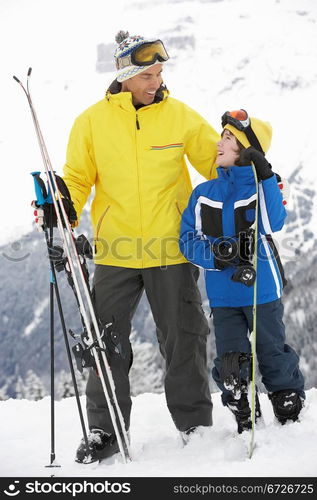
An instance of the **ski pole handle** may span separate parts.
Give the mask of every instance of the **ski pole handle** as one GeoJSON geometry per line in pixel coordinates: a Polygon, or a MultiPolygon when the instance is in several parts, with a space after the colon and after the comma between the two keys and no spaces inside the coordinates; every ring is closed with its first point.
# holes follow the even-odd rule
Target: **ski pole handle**
{"type": "Polygon", "coordinates": [[[36,201],[37,205],[41,206],[45,204],[46,203],[53,203],[52,197],[50,191],[48,193],[44,182],[40,176],[41,172],[39,171],[30,172],[33,177],[35,190],[36,197],[36,201]]]}

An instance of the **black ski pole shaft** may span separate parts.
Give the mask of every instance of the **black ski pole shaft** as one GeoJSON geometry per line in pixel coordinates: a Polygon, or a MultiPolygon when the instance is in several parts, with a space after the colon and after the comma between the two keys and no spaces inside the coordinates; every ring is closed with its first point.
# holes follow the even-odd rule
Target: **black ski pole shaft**
{"type": "Polygon", "coordinates": [[[59,292],[55,268],[53,263],[50,257],[51,257],[52,240],[49,239],[47,233],[47,229],[45,229],[45,234],[49,258],[50,262],[51,274],[51,284],[53,284],[58,309],[63,333],[67,356],[71,374],[72,381],[74,389],[76,402],[78,410],[83,436],[85,442],[86,450],[86,456],[89,457],[89,450],[88,437],[81,405],[77,382],[73,366],[71,352],[63,310],[59,292]]]}
{"type": "MultiPolygon", "coordinates": [[[[54,278],[51,272],[50,281],[50,382],[51,424],[51,443],[50,460],[50,464],[46,467],[59,467],[59,465],[55,463],[56,456],[55,453],[55,348],[54,344],[55,340],[54,329],[54,278]]],[[[52,245],[53,239],[53,228],[51,223],[49,230],[49,245],[52,245]]],[[[50,207],[50,220],[52,220],[52,204],[50,207]]]]}

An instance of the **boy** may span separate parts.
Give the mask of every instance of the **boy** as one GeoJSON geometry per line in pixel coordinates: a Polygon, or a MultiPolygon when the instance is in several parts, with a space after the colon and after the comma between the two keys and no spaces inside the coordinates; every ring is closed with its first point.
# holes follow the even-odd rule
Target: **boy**
{"type": "MultiPolygon", "coordinates": [[[[283,270],[270,233],[283,229],[286,212],[276,177],[265,157],[271,143],[272,131],[270,124],[249,116],[244,109],[225,113],[222,118],[223,135],[217,146],[218,154],[216,159],[218,178],[201,184],[195,188],[182,217],[180,247],[183,254],[190,262],[205,269],[206,288],[213,316],[217,353],[212,374],[215,381],[222,392],[222,401],[233,413],[237,421],[239,433],[251,427],[251,411],[247,396],[251,370],[250,355],[251,350],[248,335],[252,331],[253,287],[257,278],[257,338],[256,347],[259,369],[273,407],[276,418],[282,424],[289,420],[297,421],[305,397],[303,376],[298,366],[299,358],[295,351],[285,343],[285,328],[283,322],[282,288],[285,283],[283,270]],[[256,184],[251,161],[256,169],[258,188],[258,234],[253,230],[257,197],[256,184]],[[252,264],[255,241],[257,245],[257,274],[252,264]]],[[[256,394],[256,418],[261,415],[259,400],[256,394]]]]}

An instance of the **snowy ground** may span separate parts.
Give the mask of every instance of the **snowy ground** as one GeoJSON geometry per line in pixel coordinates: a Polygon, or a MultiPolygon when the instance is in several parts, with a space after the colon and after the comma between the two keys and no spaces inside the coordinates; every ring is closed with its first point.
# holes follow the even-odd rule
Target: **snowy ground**
{"type": "Polygon", "coordinates": [[[0,402],[1,425],[0,430],[0,468],[2,477],[47,477],[53,474],[58,477],[236,477],[317,477],[316,455],[317,437],[317,388],[307,391],[306,405],[302,412],[300,423],[290,423],[282,427],[274,421],[272,409],[266,395],[261,393],[260,398],[264,419],[264,423],[256,427],[256,446],[252,459],[248,459],[249,434],[237,435],[234,422],[228,410],[222,407],[219,393],[213,394],[214,410],[214,424],[212,428],[201,429],[200,435],[193,436],[189,444],[184,448],[172,422],[166,407],[164,394],[144,394],[134,398],[131,425],[131,446],[133,459],[132,463],[124,464],[119,454],[101,464],[80,465],[74,462],[74,453],[79,441],[81,434],[75,399],[71,398],[56,403],[56,460],[62,467],[52,469],[44,468],[49,464],[50,454],[50,399],[47,397],[37,402],[22,400],[9,400],[0,402]]]}

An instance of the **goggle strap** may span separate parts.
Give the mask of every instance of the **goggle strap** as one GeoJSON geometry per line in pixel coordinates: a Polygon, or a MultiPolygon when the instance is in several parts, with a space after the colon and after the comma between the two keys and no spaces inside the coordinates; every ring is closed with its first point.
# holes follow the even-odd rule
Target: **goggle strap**
{"type": "Polygon", "coordinates": [[[122,57],[116,61],[117,69],[123,69],[123,68],[131,65],[131,56],[130,55],[122,57]]]}
{"type": "Polygon", "coordinates": [[[250,124],[249,126],[244,129],[244,132],[251,145],[252,146],[259,151],[260,151],[264,156],[265,154],[261,146],[259,141],[252,128],[250,124]]]}

